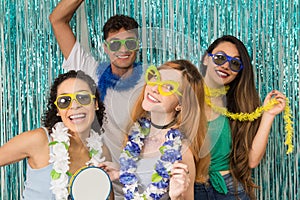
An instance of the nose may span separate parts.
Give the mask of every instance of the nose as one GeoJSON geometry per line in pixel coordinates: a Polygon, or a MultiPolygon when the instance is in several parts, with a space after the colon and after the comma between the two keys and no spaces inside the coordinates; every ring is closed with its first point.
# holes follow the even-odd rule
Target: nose
{"type": "Polygon", "coordinates": [[[74,99],[71,101],[71,105],[70,108],[72,109],[76,109],[81,107],[81,104],[78,103],[76,99],[74,99]]]}
{"type": "Polygon", "coordinates": [[[125,48],[125,44],[121,44],[121,46],[119,50],[120,52],[124,52],[128,51],[126,47],[125,48]]]}
{"type": "Polygon", "coordinates": [[[158,85],[154,85],[155,86],[152,86],[151,90],[153,90],[151,91],[155,93],[159,93],[158,90],[158,85]]]}
{"type": "Polygon", "coordinates": [[[227,59],[224,64],[223,64],[220,66],[224,69],[230,70],[230,63],[227,59]]]}

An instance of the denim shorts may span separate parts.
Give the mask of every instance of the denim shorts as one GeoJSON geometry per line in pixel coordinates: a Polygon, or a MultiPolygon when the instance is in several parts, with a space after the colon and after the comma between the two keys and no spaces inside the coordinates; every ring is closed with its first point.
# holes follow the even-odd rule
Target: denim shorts
{"type": "Polygon", "coordinates": [[[226,194],[222,194],[218,192],[214,189],[210,183],[210,181],[209,180],[207,184],[195,183],[194,186],[194,199],[197,200],[250,200],[249,196],[246,193],[241,183],[238,183],[238,186],[236,191],[234,186],[233,179],[233,178],[230,173],[223,176],[223,177],[226,183],[227,189],[228,189],[228,193],[226,194]]]}

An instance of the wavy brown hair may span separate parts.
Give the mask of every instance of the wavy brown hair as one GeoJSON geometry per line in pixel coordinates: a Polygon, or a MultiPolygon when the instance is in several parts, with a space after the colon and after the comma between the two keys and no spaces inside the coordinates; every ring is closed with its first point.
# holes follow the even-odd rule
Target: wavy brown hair
{"type": "MultiPolygon", "coordinates": [[[[175,60],[164,63],[162,66],[158,67],[158,70],[167,69],[174,69],[180,71],[182,74],[182,84],[179,89],[183,96],[179,96],[179,101],[182,107],[181,111],[178,111],[175,116],[176,118],[176,123],[175,127],[179,128],[179,130],[183,132],[187,138],[189,143],[189,146],[194,156],[196,163],[201,164],[201,168],[208,170],[209,162],[203,162],[199,163],[199,155],[200,148],[204,142],[206,131],[207,122],[205,113],[204,102],[204,81],[200,73],[196,67],[190,62],[186,60],[175,60]]],[[[142,108],[142,104],[144,97],[144,89],[138,99],[133,109],[132,116],[133,123],[142,117],[148,117],[148,113],[142,108]]]]}
{"type": "MultiPolygon", "coordinates": [[[[230,88],[226,96],[228,111],[235,113],[251,113],[258,107],[261,105],[260,99],[255,86],[253,67],[247,49],[241,41],[235,37],[230,35],[226,35],[217,39],[210,45],[202,59],[200,69],[203,75],[205,76],[207,66],[203,65],[203,61],[207,53],[211,53],[221,42],[229,42],[235,45],[239,53],[241,62],[243,63],[244,68],[240,71],[235,79],[229,84],[230,88]]],[[[252,146],[253,140],[257,132],[261,120],[260,118],[252,122],[243,122],[232,120],[230,120],[230,123],[232,135],[232,149],[230,157],[230,169],[232,172],[234,179],[242,183],[246,191],[249,195],[251,199],[255,199],[254,188],[257,188],[251,176],[251,169],[249,166],[249,152],[252,146]]]]}

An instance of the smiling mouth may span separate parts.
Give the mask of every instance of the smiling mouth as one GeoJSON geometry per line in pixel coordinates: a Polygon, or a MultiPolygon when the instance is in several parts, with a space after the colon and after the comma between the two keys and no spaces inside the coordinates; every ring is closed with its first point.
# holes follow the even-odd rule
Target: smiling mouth
{"type": "Polygon", "coordinates": [[[148,93],[147,96],[148,99],[152,102],[156,103],[160,103],[161,102],[148,93]]]}
{"type": "Polygon", "coordinates": [[[215,70],[218,76],[222,78],[225,78],[229,76],[230,75],[226,73],[218,70],[215,70]]]}
{"type": "Polygon", "coordinates": [[[129,58],[130,55],[115,55],[116,57],[121,59],[125,59],[129,58]]]}
{"type": "Polygon", "coordinates": [[[71,115],[70,114],[69,119],[73,121],[73,120],[77,120],[84,119],[86,116],[86,114],[82,113],[79,114],[71,115]]]}

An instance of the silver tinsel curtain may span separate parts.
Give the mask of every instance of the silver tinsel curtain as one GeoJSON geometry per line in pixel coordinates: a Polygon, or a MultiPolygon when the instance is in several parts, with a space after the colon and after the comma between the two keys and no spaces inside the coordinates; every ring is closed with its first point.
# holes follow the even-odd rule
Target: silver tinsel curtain
{"type": "MultiPolygon", "coordinates": [[[[115,14],[124,14],[134,17],[141,26],[141,55],[139,59],[145,63],[158,65],[168,60],[179,58],[189,59],[197,66],[204,51],[213,40],[225,34],[230,34],[236,36],[244,42],[252,58],[256,74],[257,88],[262,98],[273,89],[277,89],[285,93],[289,100],[294,123],[294,135],[293,142],[295,147],[293,153],[286,155],[284,124],[282,115],[276,117],[269,139],[266,155],[259,166],[254,170],[253,177],[261,189],[257,191],[257,198],[263,200],[269,199],[288,200],[300,199],[300,170],[299,102],[299,86],[300,34],[300,5],[299,0],[219,0],[215,1],[205,0],[143,0],[104,0],[98,1],[86,0],[77,13],[71,24],[79,40],[100,60],[106,59],[101,49],[102,35],[102,26],[109,17],[115,14]]],[[[64,71],[61,69],[62,55],[55,40],[48,17],[52,10],[58,4],[57,0],[38,1],[34,0],[0,0],[0,63],[1,67],[0,90],[0,146],[14,136],[22,132],[41,126],[41,117],[45,109],[49,87],[56,76],[64,71]]],[[[25,161],[0,168],[0,200],[17,200],[21,197],[26,168],[25,161]]]]}

